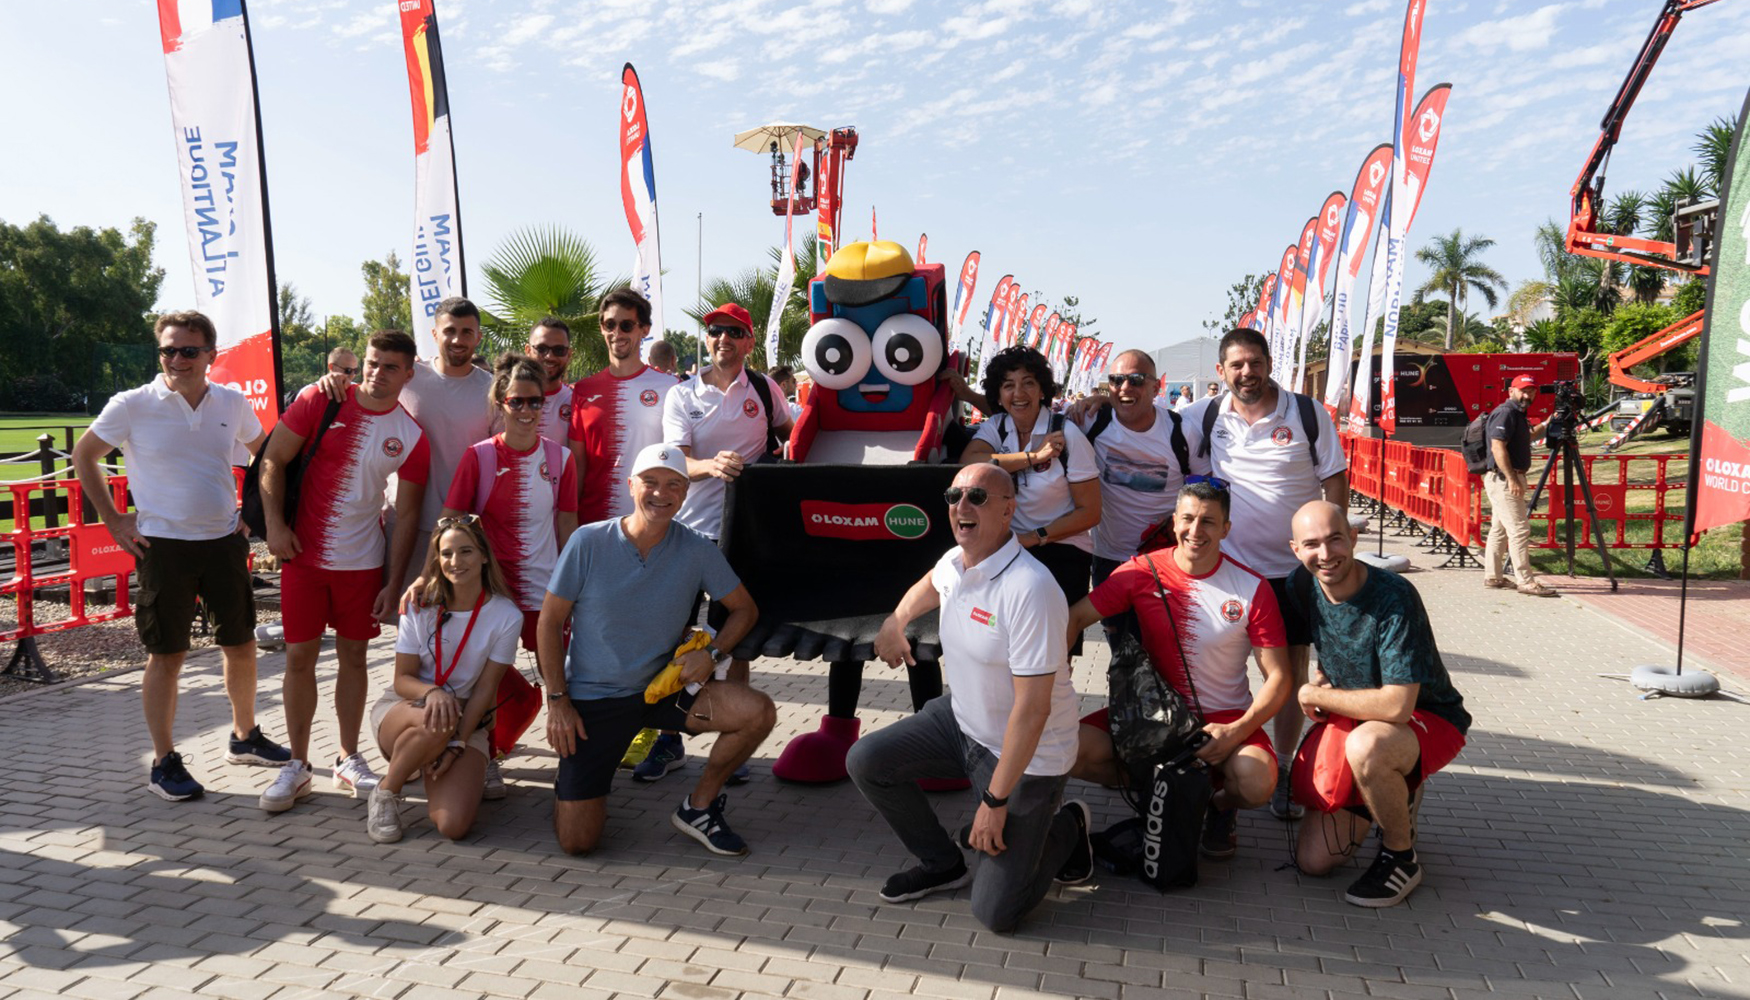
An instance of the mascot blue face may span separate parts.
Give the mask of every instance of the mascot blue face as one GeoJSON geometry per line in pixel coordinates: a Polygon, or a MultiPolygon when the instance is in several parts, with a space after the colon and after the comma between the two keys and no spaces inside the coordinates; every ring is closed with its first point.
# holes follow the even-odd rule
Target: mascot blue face
{"type": "Polygon", "coordinates": [[[846,413],[893,414],[912,408],[919,384],[932,387],[942,354],[941,336],[933,325],[913,311],[925,308],[925,282],[913,276],[894,295],[869,304],[853,306],[828,304],[821,284],[811,288],[815,313],[830,313],[830,317],[813,325],[803,344],[804,361],[818,387],[831,390],[840,410],[846,413]]]}

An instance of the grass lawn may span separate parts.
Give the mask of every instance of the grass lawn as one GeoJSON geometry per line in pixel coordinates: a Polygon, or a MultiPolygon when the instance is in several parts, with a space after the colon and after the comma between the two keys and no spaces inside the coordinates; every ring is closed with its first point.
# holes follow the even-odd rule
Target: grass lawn
{"type": "MultiPolygon", "coordinates": [[[[0,413],[0,457],[36,450],[38,436],[44,433],[51,433],[56,449],[66,449],[63,426],[82,428],[90,424],[94,418],[85,414],[0,413]]],[[[10,468],[0,468],[0,479],[20,478],[17,470],[10,468]]],[[[35,475],[34,467],[28,475],[35,475]]],[[[79,433],[75,430],[75,441],[79,433]]]]}

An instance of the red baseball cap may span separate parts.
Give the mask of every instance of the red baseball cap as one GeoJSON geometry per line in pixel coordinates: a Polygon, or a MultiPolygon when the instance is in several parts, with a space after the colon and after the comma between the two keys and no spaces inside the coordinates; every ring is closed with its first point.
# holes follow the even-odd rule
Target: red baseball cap
{"type": "Polygon", "coordinates": [[[1510,384],[1510,388],[1535,388],[1537,384],[1536,380],[1532,377],[1528,375],[1521,375],[1514,378],[1510,384]]]}
{"type": "Polygon", "coordinates": [[[707,328],[715,323],[728,323],[737,325],[751,332],[751,317],[748,311],[741,305],[731,302],[719,306],[704,316],[702,321],[707,328]]]}

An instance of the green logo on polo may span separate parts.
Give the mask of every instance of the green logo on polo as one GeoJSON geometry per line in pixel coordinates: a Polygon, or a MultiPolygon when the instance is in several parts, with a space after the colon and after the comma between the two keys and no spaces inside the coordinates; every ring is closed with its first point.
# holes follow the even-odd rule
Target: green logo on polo
{"type": "Polygon", "coordinates": [[[897,504],[888,508],[884,515],[883,521],[887,530],[897,537],[905,539],[917,539],[927,533],[930,523],[928,515],[919,507],[909,504],[897,504]]]}

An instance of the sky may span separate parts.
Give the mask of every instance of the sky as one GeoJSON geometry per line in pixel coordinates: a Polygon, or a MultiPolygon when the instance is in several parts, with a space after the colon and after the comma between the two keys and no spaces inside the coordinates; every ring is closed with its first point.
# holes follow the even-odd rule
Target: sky
{"type": "MultiPolygon", "coordinates": [[[[670,327],[704,280],[767,264],[784,222],[770,213],[766,157],[731,148],[734,132],[773,120],[858,127],[861,143],[846,173],[843,237],[866,238],[876,211],[880,235],[915,249],[920,232],[952,281],[966,252],[982,251],[979,307],[1004,272],[1054,302],[1073,294],[1102,338],[1149,349],[1204,334],[1237,279],[1270,271],[1330,190],[1348,190],[1367,150],[1389,139],[1404,0],[935,0],[499,0],[437,0],[452,108],[469,290],[484,299],[478,268],[513,231],[556,223],[586,237],[610,274],[630,273],[633,249],[619,194],[616,120],[620,66],[630,60],[643,80],[654,157],[670,327]]],[[[1531,237],[1541,221],[1567,218],[1569,189],[1598,133],[1598,124],[1660,9],[1659,0],[1429,0],[1417,86],[1454,85],[1431,179],[1409,239],[1413,248],[1456,228],[1497,241],[1484,259],[1514,284],[1540,275],[1531,237]]],[[[250,0],[277,270],[321,315],[360,315],[360,263],[394,250],[406,261],[413,236],[412,118],[394,0],[250,0]]],[[[146,0],[0,1],[0,35],[14,42],[0,68],[11,153],[0,159],[0,219],[18,225],[45,214],[61,226],[125,227],[135,215],[157,222],[162,310],[194,302],[155,3],[146,0]]],[[[1716,117],[1736,115],[1750,81],[1750,2],[1727,0],[1686,15],[1629,119],[1609,172],[1608,192],[1655,188],[1674,169],[1694,162],[1693,134],[1716,117]]],[[[1426,280],[1426,268],[1410,263],[1406,293],[1426,280]]]]}

